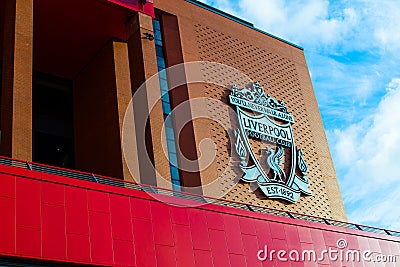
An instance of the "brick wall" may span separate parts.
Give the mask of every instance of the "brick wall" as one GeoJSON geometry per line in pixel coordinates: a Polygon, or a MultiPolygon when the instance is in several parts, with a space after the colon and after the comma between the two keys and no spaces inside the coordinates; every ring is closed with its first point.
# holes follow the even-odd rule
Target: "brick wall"
{"type": "MultiPolygon", "coordinates": [[[[249,192],[248,185],[240,182],[231,189],[232,177],[237,180],[241,174],[229,163],[235,152],[230,149],[231,144],[223,127],[219,124],[210,120],[194,121],[195,136],[197,144],[204,138],[211,138],[216,145],[217,158],[211,166],[201,172],[202,184],[208,184],[219,178],[220,186],[219,191],[208,192],[209,195],[221,194],[221,192],[228,191],[224,198],[244,202],[342,220],[346,220],[345,212],[318,107],[312,86],[304,54],[301,49],[201,8],[182,0],[178,3],[169,1],[159,0],[155,2],[155,7],[177,16],[182,43],[184,62],[203,60],[222,63],[238,70],[254,81],[258,81],[264,87],[266,92],[279,100],[285,101],[296,122],[293,127],[296,145],[303,149],[305,158],[309,166],[310,188],[314,195],[308,197],[303,197],[295,204],[290,205],[279,201],[266,199],[258,189],[255,193],[249,192]],[[220,176],[226,169],[225,178],[220,176]]],[[[190,98],[206,97],[222,101],[228,104],[227,96],[229,92],[225,87],[207,84],[190,84],[188,88],[190,98]]],[[[203,108],[208,110],[210,118],[217,116],[230,125],[229,130],[233,131],[235,122],[229,115],[226,108],[216,107],[211,103],[204,102],[203,108]]],[[[246,81],[234,79],[227,74],[219,77],[220,84],[244,86],[246,81]]],[[[204,71],[205,76],[210,75],[204,71]]]]}

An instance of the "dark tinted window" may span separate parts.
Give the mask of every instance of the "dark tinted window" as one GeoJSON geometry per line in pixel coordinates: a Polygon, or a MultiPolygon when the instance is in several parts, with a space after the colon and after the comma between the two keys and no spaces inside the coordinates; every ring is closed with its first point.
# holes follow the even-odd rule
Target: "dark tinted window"
{"type": "Polygon", "coordinates": [[[74,168],[73,115],[72,81],[40,73],[34,73],[33,82],[33,161],[40,163],[67,168],[74,168]]]}

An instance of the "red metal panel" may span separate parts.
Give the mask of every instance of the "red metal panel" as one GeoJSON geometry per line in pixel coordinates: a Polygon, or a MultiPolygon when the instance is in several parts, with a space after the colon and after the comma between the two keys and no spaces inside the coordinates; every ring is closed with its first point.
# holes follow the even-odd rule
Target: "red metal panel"
{"type": "Polygon", "coordinates": [[[336,247],[337,243],[337,240],[341,238],[339,236],[338,234],[334,232],[330,232],[326,231],[327,232],[323,232],[323,236],[326,246],[331,247],[336,247]]]}
{"type": "Polygon", "coordinates": [[[358,243],[358,241],[357,236],[351,235],[345,235],[341,233],[338,233],[334,232],[336,239],[337,240],[331,240],[331,242],[329,242],[328,241],[326,237],[325,233],[333,233],[329,231],[323,231],[324,235],[324,238],[326,242],[326,245],[329,246],[329,244],[330,243],[332,247],[337,247],[337,242],[339,239],[343,239],[347,241],[348,245],[348,249],[356,250],[360,250],[358,243]]]}
{"type": "Polygon", "coordinates": [[[378,240],[379,244],[378,244],[381,250],[382,254],[389,255],[391,254],[391,251],[389,243],[381,240],[378,240]]]}
{"type": "Polygon", "coordinates": [[[292,261],[291,263],[291,267],[304,267],[305,266],[304,262],[298,261],[292,261]]]}
{"type": "Polygon", "coordinates": [[[46,204],[42,204],[42,242],[43,256],[47,258],[62,259],[66,259],[66,238],[65,215],[65,209],[63,206],[59,206],[46,204]]]}
{"type": "Polygon", "coordinates": [[[90,243],[89,236],[87,235],[71,234],[67,234],[67,253],[68,259],[72,261],[85,262],[91,262],[90,251],[90,243]]]}
{"type": "Polygon", "coordinates": [[[242,255],[230,254],[230,266],[235,267],[240,267],[249,266],[249,267],[251,266],[246,264],[246,260],[244,256],[242,255]]]}
{"type": "Polygon", "coordinates": [[[252,235],[256,235],[255,224],[254,225],[254,220],[249,220],[249,218],[245,217],[239,217],[239,222],[241,230],[242,233],[245,234],[252,235]]]}
{"type": "Polygon", "coordinates": [[[15,198],[15,188],[16,180],[15,176],[11,175],[7,175],[1,174],[0,185],[0,197],[6,197],[15,198]]]}
{"type": "Polygon", "coordinates": [[[149,0],[144,4],[143,5],[143,1],[137,0],[106,0],[113,3],[114,3],[132,10],[141,12],[149,15],[153,17],[154,17],[154,9],[153,0],[149,0]]]}
{"type": "Polygon", "coordinates": [[[309,228],[303,227],[297,227],[299,236],[300,242],[304,243],[308,243],[312,244],[313,242],[311,235],[311,232],[309,228]]]}
{"type": "Polygon", "coordinates": [[[239,254],[243,255],[244,253],[240,227],[238,218],[237,216],[229,215],[225,215],[224,218],[224,225],[226,233],[227,243],[229,244],[228,249],[229,253],[239,254]]]}
{"type": "Polygon", "coordinates": [[[252,235],[242,235],[247,264],[251,267],[261,267],[261,261],[258,260],[256,256],[258,251],[262,248],[258,246],[257,237],[252,235]]]}
{"type": "Polygon", "coordinates": [[[65,206],[65,189],[63,185],[56,184],[50,183],[42,183],[42,203],[65,206]]]}
{"type": "Polygon", "coordinates": [[[358,242],[360,250],[364,251],[366,250],[370,250],[370,246],[368,240],[368,238],[364,237],[362,237],[358,236],[358,242]]]}
{"type": "Polygon", "coordinates": [[[134,240],[136,256],[136,265],[143,267],[152,266],[156,267],[155,245],[153,236],[152,223],[150,220],[141,219],[137,218],[133,218],[133,224],[134,240]]]}
{"type": "MultiPolygon", "coordinates": [[[[128,266],[252,266],[342,266],[336,262],[330,262],[326,259],[320,263],[280,262],[275,257],[275,262],[265,261],[261,263],[257,258],[257,252],[267,244],[269,250],[303,250],[315,249],[317,253],[328,248],[337,248],[337,239],[346,239],[348,249],[369,250],[387,255],[400,253],[400,238],[319,224],[244,211],[209,204],[204,206],[188,208],[169,205],[159,202],[142,192],[60,177],[45,175],[39,179],[37,172],[30,175],[27,170],[24,177],[18,177],[14,187],[13,175],[4,176],[0,173],[0,183],[3,187],[0,199],[0,214],[7,214],[0,219],[0,255],[10,255],[81,263],[128,266]]],[[[346,264],[346,266],[363,266],[359,264],[346,264]]],[[[179,198],[173,201],[179,204],[179,198]]]]}
{"type": "Polygon", "coordinates": [[[130,199],[131,203],[131,211],[132,217],[137,218],[147,219],[151,219],[151,212],[150,201],[137,198],[132,198],[130,199]]]}
{"type": "Polygon", "coordinates": [[[88,205],[89,211],[96,211],[100,212],[109,213],[110,212],[109,201],[109,194],[104,192],[90,190],[89,189],[87,193],[88,195],[88,205]]]}
{"type": "Polygon", "coordinates": [[[142,12],[151,16],[154,18],[155,14],[154,16],[154,9],[153,0],[148,0],[146,4],[142,6],[142,12]]]}
{"type": "MultiPolygon", "coordinates": [[[[311,233],[313,241],[314,241],[312,245],[316,251],[317,255],[317,257],[318,259],[320,254],[321,256],[322,251],[329,249],[323,240],[323,236],[322,231],[314,229],[311,229],[311,233]]],[[[329,266],[330,262],[328,257],[324,257],[323,260],[318,261],[318,264],[324,264],[329,266]]],[[[336,245],[334,249],[338,249],[336,245]]]]}
{"type": "Polygon", "coordinates": [[[198,267],[213,267],[213,265],[211,253],[210,251],[199,250],[195,249],[194,251],[195,257],[195,266],[198,267]]]}
{"type": "Polygon", "coordinates": [[[1,216],[0,223],[0,252],[4,253],[8,253],[15,254],[15,199],[12,198],[0,197],[0,212],[1,216]]]}
{"type": "Polygon", "coordinates": [[[17,225],[16,232],[16,253],[17,255],[34,257],[42,257],[41,230],[39,229],[23,227],[18,227],[17,225]]]}
{"type": "Polygon", "coordinates": [[[161,245],[156,245],[156,250],[157,266],[165,266],[172,267],[176,266],[175,250],[174,247],[161,245]]]}
{"type": "MultiPolygon", "coordinates": [[[[312,245],[314,244],[305,243],[301,243],[301,245],[299,249],[302,251],[308,250],[311,251],[313,251],[311,250],[315,251],[319,248],[316,247],[312,245]]],[[[304,266],[317,266],[319,265],[315,262],[311,262],[305,261],[304,264],[304,266]]]]}
{"type": "Polygon", "coordinates": [[[393,255],[400,255],[400,243],[390,242],[389,241],[390,250],[390,254],[393,255]]]}
{"type": "Polygon", "coordinates": [[[258,243],[261,249],[262,248],[263,248],[265,244],[272,244],[272,239],[269,226],[269,223],[260,220],[256,220],[254,221],[257,235],[258,243]]]}
{"type": "Polygon", "coordinates": [[[114,252],[114,257],[115,263],[116,265],[127,266],[134,266],[135,264],[135,255],[134,246],[132,241],[116,240],[114,240],[114,248],[113,246],[114,252]]]}
{"type": "Polygon", "coordinates": [[[162,203],[156,202],[151,203],[152,217],[152,221],[157,223],[153,223],[153,227],[154,239],[155,243],[161,245],[174,246],[174,242],[172,234],[171,222],[170,211],[169,213],[170,207],[167,205],[162,203]]]}
{"type": "Polygon", "coordinates": [[[372,252],[382,253],[379,243],[380,242],[376,239],[370,239],[368,240],[370,249],[372,252]]]}
{"type": "Polygon", "coordinates": [[[272,241],[272,245],[274,246],[270,246],[270,250],[272,248],[277,251],[281,250],[288,251],[288,247],[286,241],[281,239],[273,239],[272,241]]]}
{"type": "Polygon", "coordinates": [[[225,230],[224,226],[223,215],[215,212],[209,212],[207,213],[206,214],[208,227],[209,229],[222,230],[222,231],[225,230]]]}
{"type": "Polygon", "coordinates": [[[34,228],[39,229],[41,228],[41,211],[40,207],[41,203],[41,195],[40,191],[41,189],[41,185],[39,181],[32,180],[23,178],[19,178],[16,182],[16,222],[17,226],[21,226],[34,228]]]}
{"type": "Polygon", "coordinates": [[[322,231],[317,229],[311,229],[311,234],[312,240],[314,245],[318,247],[326,247],[325,242],[322,231]]]}
{"type": "Polygon", "coordinates": [[[285,240],[286,237],[284,229],[284,224],[273,222],[272,221],[269,225],[271,234],[271,237],[274,239],[278,239],[285,240]]]}
{"type": "Polygon", "coordinates": [[[213,260],[214,266],[223,267],[221,266],[226,266],[226,267],[230,266],[229,263],[229,256],[227,243],[224,231],[218,230],[210,229],[209,234],[210,232],[210,242],[213,260]]]}
{"type": "Polygon", "coordinates": [[[187,213],[187,208],[185,207],[175,207],[170,210],[171,215],[172,223],[176,224],[185,225],[189,225],[189,221],[187,213]]]}
{"type": "Polygon", "coordinates": [[[121,196],[115,195],[110,195],[111,222],[112,226],[112,233],[113,239],[124,240],[129,241],[133,241],[133,235],[131,217],[131,210],[129,198],[121,196]]]}
{"type": "MultiPolygon", "coordinates": [[[[193,265],[194,259],[193,247],[190,229],[190,227],[185,225],[174,224],[173,227],[173,233],[175,246],[177,263],[178,267],[184,267],[193,265]]],[[[181,210],[179,207],[177,210],[181,210]]],[[[176,209],[171,209],[174,210],[176,209]]]]}
{"type": "Polygon", "coordinates": [[[300,241],[298,231],[296,226],[286,225],[285,225],[284,229],[285,231],[286,241],[289,249],[294,249],[299,247],[300,245],[300,241]]]}
{"type": "Polygon", "coordinates": [[[191,234],[192,232],[193,247],[194,249],[209,250],[210,250],[209,236],[206,219],[204,210],[190,209],[188,212],[190,224],[191,234]]]}
{"type": "Polygon", "coordinates": [[[83,189],[72,187],[66,187],[65,193],[66,195],[66,223],[67,233],[71,233],[85,235],[89,235],[89,223],[87,197],[87,193],[85,189],[83,189]]]}
{"type": "MultiPolygon", "coordinates": [[[[111,234],[110,214],[101,212],[89,211],[90,238],[91,248],[91,257],[94,262],[102,263],[107,264],[113,264],[113,246],[111,234]]],[[[107,198],[108,200],[108,194],[106,194],[107,198]]]]}
{"type": "Polygon", "coordinates": [[[210,229],[210,233],[209,231],[210,237],[210,243],[212,252],[218,255],[221,254],[226,254],[227,257],[228,255],[228,248],[226,236],[224,231],[210,229]]]}

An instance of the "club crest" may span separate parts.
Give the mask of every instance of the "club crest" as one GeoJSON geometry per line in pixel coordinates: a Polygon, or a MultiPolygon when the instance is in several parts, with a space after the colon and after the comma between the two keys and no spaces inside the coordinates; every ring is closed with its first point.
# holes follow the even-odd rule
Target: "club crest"
{"type": "Polygon", "coordinates": [[[296,147],[292,129],[292,125],[295,121],[283,101],[279,102],[274,98],[269,95],[266,95],[264,90],[257,81],[248,88],[239,89],[237,86],[233,86],[229,98],[231,104],[235,105],[239,124],[239,128],[235,130],[235,135],[236,139],[235,144],[236,152],[241,160],[240,167],[244,173],[241,179],[246,182],[256,184],[268,198],[282,199],[294,204],[299,198],[302,193],[306,195],[311,195],[307,176],[308,166],[304,159],[302,150],[296,147]]]}

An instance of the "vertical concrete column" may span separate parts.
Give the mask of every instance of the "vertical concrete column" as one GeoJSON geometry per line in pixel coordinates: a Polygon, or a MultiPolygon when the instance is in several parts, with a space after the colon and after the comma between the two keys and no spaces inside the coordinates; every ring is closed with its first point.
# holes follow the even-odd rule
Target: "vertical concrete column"
{"type": "Polygon", "coordinates": [[[6,0],[4,34],[3,73],[2,87],[1,114],[1,141],[0,150],[2,155],[24,160],[32,160],[32,81],[33,47],[33,0],[6,0]]]}
{"type": "Polygon", "coordinates": [[[163,152],[163,146],[166,150],[165,138],[162,138],[164,121],[162,111],[160,87],[159,82],[157,77],[149,79],[158,72],[155,47],[154,41],[145,38],[145,33],[153,35],[152,17],[138,12],[127,24],[127,30],[132,89],[133,94],[137,93],[138,88],[141,87],[144,82],[148,81],[145,86],[145,90],[140,90],[136,96],[136,101],[133,102],[133,109],[135,121],[137,148],[140,177],[140,181],[145,184],[155,185],[165,188],[171,188],[171,180],[169,166],[169,162],[166,156],[168,154],[163,152]],[[149,107],[155,100],[159,100],[155,106],[150,109],[149,107]]]}

